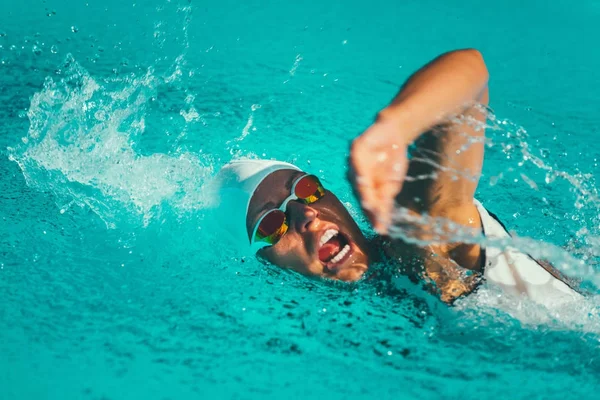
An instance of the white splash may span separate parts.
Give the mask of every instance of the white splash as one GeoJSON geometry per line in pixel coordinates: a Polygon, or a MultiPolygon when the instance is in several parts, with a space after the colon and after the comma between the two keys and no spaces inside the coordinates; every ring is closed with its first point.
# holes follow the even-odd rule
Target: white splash
{"type": "Polygon", "coordinates": [[[134,147],[146,129],[146,108],[156,89],[165,81],[155,77],[151,71],[141,78],[99,81],[93,78],[69,55],[61,80],[47,79],[42,90],[34,95],[27,115],[30,121],[30,128],[23,145],[9,150],[11,159],[17,162],[30,185],[53,193],[62,205],[74,203],[83,207],[88,207],[101,217],[109,227],[114,227],[123,215],[116,215],[125,208],[129,217],[138,215],[144,225],[159,214],[164,204],[180,213],[201,208],[204,201],[199,187],[211,175],[210,164],[197,154],[186,153],[141,155],[134,147]]]}

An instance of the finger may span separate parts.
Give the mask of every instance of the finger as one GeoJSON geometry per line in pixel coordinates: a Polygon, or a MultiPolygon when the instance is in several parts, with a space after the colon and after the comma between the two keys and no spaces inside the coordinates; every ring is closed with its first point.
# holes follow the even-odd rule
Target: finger
{"type": "Polygon", "coordinates": [[[396,197],[400,190],[401,186],[401,182],[394,180],[390,180],[377,187],[376,196],[376,201],[377,207],[375,211],[377,220],[376,226],[376,230],[382,234],[386,234],[388,230],[388,226],[390,225],[396,197]]]}
{"type": "Polygon", "coordinates": [[[374,228],[378,233],[382,234],[387,234],[389,225],[391,220],[390,215],[391,217],[392,203],[388,199],[380,198],[377,202],[377,207],[374,211],[375,220],[374,223],[374,228]]]}
{"type": "Polygon", "coordinates": [[[353,187],[356,191],[358,188],[358,183],[356,183],[362,179],[361,169],[358,164],[356,158],[351,155],[349,158],[348,163],[347,177],[353,187]]]}
{"type": "Polygon", "coordinates": [[[363,188],[360,192],[360,197],[359,197],[361,204],[362,209],[368,213],[373,214],[377,214],[378,204],[376,193],[371,189],[367,188],[367,189],[363,188]]]}
{"type": "Polygon", "coordinates": [[[355,188],[355,193],[360,202],[361,208],[371,224],[374,225],[376,221],[376,217],[378,205],[377,195],[372,185],[367,183],[358,181],[361,182],[357,184],[355,188]]]}
{"type": "Polygon", "coordinates": [[[372,191],[373,186],[371,177],[367,175],[361,174],[359,170],[355,166],[351,164],[347,174],[355,195],[362,201],[365,197],[369,197],[369,191],[372,191]]]}

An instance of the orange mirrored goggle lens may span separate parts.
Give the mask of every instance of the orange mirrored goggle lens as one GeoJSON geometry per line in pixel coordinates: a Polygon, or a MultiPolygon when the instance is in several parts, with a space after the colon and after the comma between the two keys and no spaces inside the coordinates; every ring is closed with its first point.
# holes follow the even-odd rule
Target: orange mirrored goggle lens
{"type": "Polygon", "coordinates": [[[308,175],[303,177],[298,181],[296,183],[294,189],[294,194],[301,200],[306,204],[310,204],[314,202],[323,197],[324,193],[324,189],[321,184],[317,177],[313,175],[308,175]]]}
{"type": "MultiPolygon", "coordinates": [[[[285,212],[278,209],[273,209],[266,213],[260,221],[253,240],[267,243],[273,245],[277,243],[283,235],[287,232],[288,228],[285,212]]],[[[311,204],[324,196],[325,191],[317,177],[313,175],[306,175],[294,183],[294,195],[300,200],[306,204],[311,204]]]]}
{"type": "Polygon", "coordinates": [[[264,216],[260,222],[254,238],[255,241],[262,241],[271,244],[275,244],[287,231],[288,227],[285,214],[283,211],[276,209],[270,211],[264,216]]]}

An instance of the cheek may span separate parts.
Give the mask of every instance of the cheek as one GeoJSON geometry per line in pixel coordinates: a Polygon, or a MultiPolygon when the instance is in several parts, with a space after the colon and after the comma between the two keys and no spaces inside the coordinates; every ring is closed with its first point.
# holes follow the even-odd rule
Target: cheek
{"type": "Polygon", "coordinates": [[[273,264],[282,268],[286,268],[298,270],[298,266],[302,264],[303,254],[298,246],[293,246],[294,242],[292,237],[286,235],[286,237],[282,238],[280,242],[276,245],[264,251],[262,255],[266,260],[273,264]]]}
{"type": "Polygon", "coordinates": [[[355,265],[342,271],[336,275],[336,279],[343,281],[349,282],[356,281],[362,278],[367,268],[359,265],[355,265]]]}
{"type": "Polygon", "coordinates": [[[320,263],[311,262],[311,261],[303,247],[300,238],[289,236],[283,239],[275,246],[265,251],[260,255],[272,264],[285,269],[291,269],[305,275],[320,275],[322,272],[322,267],[320,263]]]}

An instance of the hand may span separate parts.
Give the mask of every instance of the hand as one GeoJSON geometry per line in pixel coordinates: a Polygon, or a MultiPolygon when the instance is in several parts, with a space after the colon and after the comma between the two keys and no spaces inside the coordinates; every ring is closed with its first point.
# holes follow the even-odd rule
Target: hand
{"type": "Polygon", "coordinates": [[[378,120],[352,143],[350,155],[350,179],[355,191],[361,202],[362,208],[377,232],[381,234],[387,233],[387,228],[390,223],[395,199],[402,188],[408,166],[407,151],[407,145],[401,132],[401,128],[396,120],[378,120]]]}

